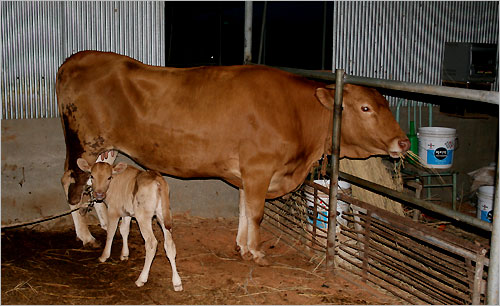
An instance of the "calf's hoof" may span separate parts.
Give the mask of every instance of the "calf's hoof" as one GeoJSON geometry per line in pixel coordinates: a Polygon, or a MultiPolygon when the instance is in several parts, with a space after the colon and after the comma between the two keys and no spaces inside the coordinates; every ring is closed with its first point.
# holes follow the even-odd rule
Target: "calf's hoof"
{"type": "Polygon", "coordinates": [[[107,260],[107,257],[104,257],[102,256],[98,258],[99,262],[103,263],[104,262],[107,260]]]}
{"type": "Polygon", "coordinates": [[[182,284],[178,284],[180,285],[174,285],[174,291],[179,292],[177,291],[182,291],[183,289],[183,288],[182,284]]]}
{"type": "Polygon", "coordinates": [[[121,255],[120,258],[121,261],[127,261],[129,258],[128,254],[127,256],[123,255],[121,255]]]}
{"type": "Polygon", "coordinates": [[[141,287],[144,286],[145,282],[139,280],[138,279],[135,283],[137,287],[141,287]]]}

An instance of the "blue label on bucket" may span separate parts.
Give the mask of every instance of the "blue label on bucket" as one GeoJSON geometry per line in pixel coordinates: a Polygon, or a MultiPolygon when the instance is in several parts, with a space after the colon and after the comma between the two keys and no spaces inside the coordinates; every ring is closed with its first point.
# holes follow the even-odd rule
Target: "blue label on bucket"
{"type": "MultiPolygon", "coordinates": [[[[322,209],[321,213],[317,212],[316,219],[316,227],[319,228],[323,229],[327,229],[328,224],[328,220],[326,216],[328,215],[328,211],[323,211],[322,209]]],[[[309,217],[313,215],[313,209],[312,207],[308,207],[308,222],[311,224],[313,224],[313,218],[309,217]]]]}
{"type": "Polygon", "coordinates": [[[486,211],[485,210],[481,210],[481,220],[492,223],[493,216],[493,212],[492,210],[486,211]]]}
{"type": "Polygon", "coordinates": [[[427,164],[432,165],[448,165],[452,164],[453,154],[454,149],[447,149],[443,147],[439,147],[434,150],[427,150],[427,164]]]}

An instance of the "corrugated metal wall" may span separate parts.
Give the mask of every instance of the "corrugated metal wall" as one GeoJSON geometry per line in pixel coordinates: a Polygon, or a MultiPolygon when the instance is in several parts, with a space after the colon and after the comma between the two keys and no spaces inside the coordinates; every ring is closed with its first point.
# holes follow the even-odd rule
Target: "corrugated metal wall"
{"type": "Polygon", "coordinates": [[[93,50],[112,51],[130,56],[148,64],[157,65],[165,65],[165,51],[164,2],[80,2],[0,2],[1,17],[2,53],[2,78],[1,82],[2,102],[2,119],[45,118],[58,116],[55,92],[55,79],[58,68],[68,56],[82,50],[93,50]]]}
{"type": "MultiPolygon", "coordinates": [[[[499,2],[430,1],[339,1],[334,3],[333,22],[333,68],[344,68],[346,73],[354,75],[428,84],[441,85],[441,66],[445,42],[498,43],[498,14],[499,2]]],[[[493,87],[498,92],[498,80],[493,87]]],[[[396,98],[389,98],[393,106],[396,98]]]]}

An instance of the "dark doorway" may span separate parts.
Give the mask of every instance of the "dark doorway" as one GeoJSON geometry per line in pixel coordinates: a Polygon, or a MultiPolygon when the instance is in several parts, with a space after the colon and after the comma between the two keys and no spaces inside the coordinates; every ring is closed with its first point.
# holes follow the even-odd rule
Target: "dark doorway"
{"type": "MultiPolygon", "coordinates": [[[[166,66],[183,67],[206,65],[235,65],[243,63],[244,25],[245,1],[199,2],[184,1],[175,2],[170,2],[165,3],[166,11],[166,66]]],[[[301,2],[290,1],[286,2],[267,2],[266,24],[260,60],[264,64],[274,66],[282,66],[309,69],[331,69],[332,61],[332,2],[301,2]],[[324,27],[325,7],[326,5],[326,26],[324,27]]],[[[253,2],[253,21],[252,62],[258,63],[262,21],[265,2],[253,2]]]]}

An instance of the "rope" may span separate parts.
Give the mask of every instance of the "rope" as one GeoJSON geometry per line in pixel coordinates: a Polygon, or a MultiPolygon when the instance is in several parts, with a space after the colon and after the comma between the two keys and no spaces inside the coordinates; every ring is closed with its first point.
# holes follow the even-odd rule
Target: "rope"
{"type": "MultiPolygon", "coordinates": [[[[44,217],[30,221],[17,223],[6,225],[1,225],[1,230],[14,228],[26,226],[40,223],[65,216],[70,214],[76,211],[81,209],[81,214],[84,215],[89,212],[94,205],[96,201],[93,195],[92,187],[88,185],[84,193],[90,195],[90,202],[86,203],[87,206],[75,208],[60,214],[47,217],[43,218],[44,217]]],[[[107,208],[107,203],[106,206],[107,208]]]]}
{"type": "Polygon", "coordinates": [[[31,221],[16,223],[15,224],[3,225],[1,226],[1,230],[14,228],[21,227],[34,224],[40,223],[54,219],[68,215],[75,211],[80,209],[80,207],[68,211],[58,215],[51,216],[49,217],[36,219],[31,221]]]}

